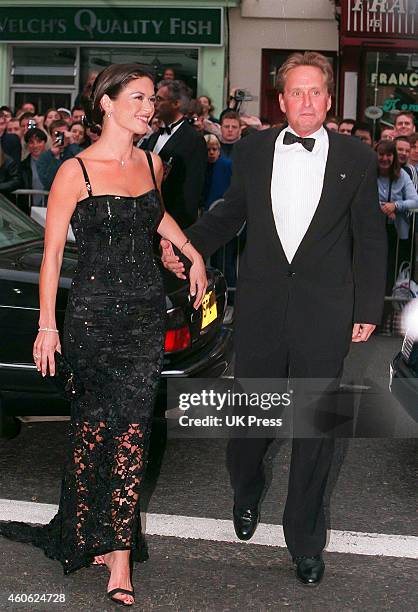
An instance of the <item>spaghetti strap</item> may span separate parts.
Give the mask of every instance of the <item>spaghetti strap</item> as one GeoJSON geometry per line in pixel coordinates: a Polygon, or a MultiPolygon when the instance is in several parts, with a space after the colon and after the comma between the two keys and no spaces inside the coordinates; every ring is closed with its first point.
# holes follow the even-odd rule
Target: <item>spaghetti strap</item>
{"type": "Polygon", "coordinates": [[[82,169],[85,181],[86,187],[88,194],[91,198],[92,194],[93,196],[90,180],[85,167],[84,163],[81,158],[77,157],[74,158],[78,160],[82,169]]]}
{"type": "Polygon", "coordinates": [[[157,191],[159,191],[158,188],[156,181],[153,163],[152,158],[150,151],[146,150],[145,152],[150,169],[150,170],[152,177],[154,186],[157,191]]]}

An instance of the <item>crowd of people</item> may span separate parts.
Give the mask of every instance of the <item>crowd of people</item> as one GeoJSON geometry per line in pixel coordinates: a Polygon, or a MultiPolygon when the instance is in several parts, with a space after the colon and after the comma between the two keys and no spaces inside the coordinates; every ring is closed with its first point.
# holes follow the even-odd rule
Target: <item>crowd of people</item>
{"type": "MultiPolygon", "coordinates": [[[[166,68],[161,81],[157,84],[155,114],[149,124],[148,133],[134,140],[135,146],[158,153],[163,160],[164,168],[163,195],[166,207],[182,228],[188,227],[206,210],[221,200],[231,182],[235,143],[255,131],[283,127],[283,123],[270,123],[268,119],[243,113],[236,88],[231,90],[227,107],[217,117],[210,96],[202,95],[194,99],[190,88],[176,76],[172,68],[166,68]]],[[[7,106],[0,107],[0,192],[15,202],[14,191],[18,189],[49,191],[57,171],[65,160],[74,157],[100,138],[101,129],[100,125],[88,124],[85,119],[85,106],[98,73],[91,73],[71,110],[64,108],[50,108],[40,115],[32,102],[26,102],[14,112],[7,106]]],[[[418,208],[418,141],[413,112],[400,111],[394,119],[394,125],[381,124],[377,139],[372,123],[328,115],[324,125],[328,130],[359,139],[366,145],[375,149],[378,169],[378,185],[382,214],[386,215],[389,250],[387,292],[389,293],[396,277],[395,262],[396,243],[399,237],[398,264],[409,257],[412,236],[410,228],[411,210],[418,208]]],[[[212,263],[223,268],[230,288],[236,287],[236,260],[240,246],[234,241],[224,251],[211,259],[212,263]]],[[[29,214],[29,198],[18,197],[17,205],[29,214]]],[[[41,194],[33,194],[30,204],[39,206],[44,200],[41,194]]],[[[233,292],[230,292],[229,303],[233,305],[233,292]]],[[[245,242],[245,231],[241,239],[241,247],[245,242]]]]}

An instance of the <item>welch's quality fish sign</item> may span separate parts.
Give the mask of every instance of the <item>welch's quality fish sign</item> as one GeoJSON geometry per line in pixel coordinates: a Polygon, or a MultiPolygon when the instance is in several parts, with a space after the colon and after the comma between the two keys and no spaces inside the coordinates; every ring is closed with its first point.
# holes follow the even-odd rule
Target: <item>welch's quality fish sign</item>
{"type": "Polygon", "coordinates": [[[389,35],[409,37],[413,38],[417,36],[418,32],[418,4],[417,0],[342,0],[342,29],[344,34],[351,35],[379,35],[384,34],[389,35]]]}
{"type": "Polygon", "coordinates": [[[223,45],[223,8],[151,8],[147,7],[137,8],[113,7],[108,8],[96,7],[32,7],[0,7],[0,42],[36,41],[49,42],[99,43],[120,42],[127,44],[190,45],[196,46],[223,45]]]}

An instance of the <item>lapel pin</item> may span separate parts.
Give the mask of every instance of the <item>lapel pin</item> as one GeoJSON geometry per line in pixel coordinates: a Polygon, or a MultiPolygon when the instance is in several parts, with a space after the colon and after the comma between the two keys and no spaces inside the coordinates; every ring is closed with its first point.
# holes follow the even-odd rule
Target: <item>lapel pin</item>
{"type": "Polygon", "coordinates": [[[346,174],[345,173],[341,173],[343,174],[340,174],[341,179],[344,180],[346,178],[346,174]]]}

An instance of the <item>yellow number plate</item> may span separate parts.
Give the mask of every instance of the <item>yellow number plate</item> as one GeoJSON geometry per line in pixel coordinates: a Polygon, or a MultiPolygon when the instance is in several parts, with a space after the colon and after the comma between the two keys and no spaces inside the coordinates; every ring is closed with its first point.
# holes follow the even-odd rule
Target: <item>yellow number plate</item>
{"type": "Polygon", "coordinates": [[[217,309],[216,296],[214,291],[210,291],[205,294],[202,303],[202,322],[201,329],[204,329],[206,327],[217,318],[217,309]]]}

